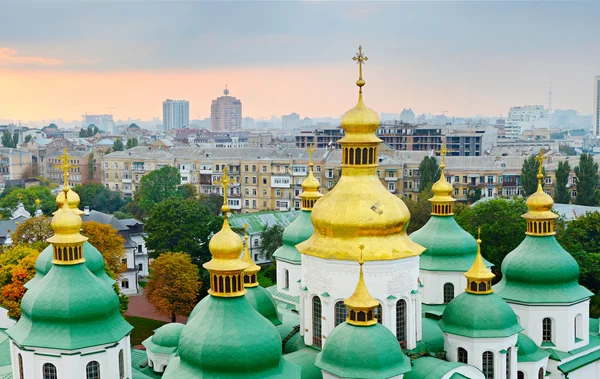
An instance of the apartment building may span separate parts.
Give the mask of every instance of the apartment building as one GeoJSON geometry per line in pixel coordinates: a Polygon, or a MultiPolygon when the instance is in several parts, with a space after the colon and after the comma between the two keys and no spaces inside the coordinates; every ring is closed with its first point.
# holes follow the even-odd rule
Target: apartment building
{"type": "MultiPolygon", "coordinates": [[[[69,185],[72,187],[79,184],[82,185],[89,183],[100,183],[101,180],[100,160],[96,158],[92,149],[84,151],[76,150],[66,152],[70,156],[69,163],[73,166],[69,171],[69,185]]],[[[52,182],[59,185],[63,183],[64,179],[62,169],[58,167],[62,162],[60,158],[64,151],[54,151],[46,156],[47,163],[46,168],[46,177],[52,182]]]]}
{"type": "Polygon", "coordinates": [[[330,127],[318,127],[314,129],[301,131],[300,133],[295,135],[295,139],[296,147],[306,149],[312,145],[316,148],[320,149],[329,148],[334,148],[339,149],[340,145],[336,142],[344,136],[344,132],[342,128],[338,126],[339,127],[328,126],[330,127]]]}
{"type": "Polygon", "coordinates": [[[0,148],[0,171],[1,175],[0,180],[0,189],[4,188],[6,182],[13,180],[19,180],[32,175],[32,153],[12,148],[0,148]]]}

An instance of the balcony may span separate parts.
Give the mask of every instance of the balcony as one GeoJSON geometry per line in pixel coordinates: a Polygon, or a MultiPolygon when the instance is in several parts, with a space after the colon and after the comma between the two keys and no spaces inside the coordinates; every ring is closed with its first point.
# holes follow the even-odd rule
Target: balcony
{"type": "Polygon", "coordinates": [[[502,184],[503,187],[515,187],[517,186],[517,182],[516,181],[514,182],[508,181],[504,181],[502,184]]]}
{"type": "Polygon", "coordinates": [[[289,176],[272,176],[271,179],[271,187],[274,188],[290,188],[290,183],[291,181],[289,176]]]}
{"type": "Polygon", "coordinates": [[[387,182],[395,182],[399,179],[396,177],[387,177],[387,176],[383,179],[387,182]]]}
{"type": "Polygon", "coordinates": [[[144,171],[144,166],[142,165],[135,165],[132,167],[132,171],[135,172],[144,172],[145,170],[144,171]]]}
{"type": "Polygon", "coordinates": [[[132,179],[131,176],[123,176],[122,181],[122,183],[132,183],[132,179]]]}

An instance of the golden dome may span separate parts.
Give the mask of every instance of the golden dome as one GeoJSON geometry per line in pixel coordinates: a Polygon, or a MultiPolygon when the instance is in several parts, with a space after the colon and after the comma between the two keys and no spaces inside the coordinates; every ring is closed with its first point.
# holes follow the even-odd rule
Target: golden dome
{"type": "Polygon", "coordinates": [[[226,259],[234,260],[239,259],[241,253],[243,249],[243,245],[239,235],[232,230],[227,219],[225,217],[222,229],[211,238],[209,244],[209,249],[214,260],[215,259],[226,259]]]}
{"type": "Polygon", "coordinates": [[[40,206],[41,205],[41,201],[38,197],[35,201],[36,206],[40,206]]]}
{"type": "Polygon", "coordinates": [[[310,157],[309,164],[309,170],[307,178],[303,181],[302,185],[303,191],[300,195],[302,202],[302,210],[311,210],[314,206],[315,202],[323,196],[319,191],[321,186],[319,181],[314,177],[313,172],[313,164],[312,155],[314,150],[312,146],[308,149],[310,157]]]}
{"type": "Polygon", "coordinates": [[[439,180],[433,184],[432,189],[434,196],[428,200],[432,203],[432,215],[443,216],[449,216],[453,215],[452,203],[456,201],[452,196],[454,189],[452,185],[446,180],[445,173],[445,156],[448,151],[443,144],[440,152],[441,158],[440,171],[441,171],[439,180]]]}
{"type": "MultiPolygon", "coordinates": [[[[78,194],[69,187],[66,187],[69,189],[66,193],[67,198],[69,199],[68,204],[71,211],[81,216],[84,212],[78,209],[80,202],[80,198],[78,194]]],[[[59,209],[62,208],[65,198],[65,192],[61,191],[56,198],[56,203],[59,209]]]]}
{"type": "MultiPolygon", "coordinates": [[[[344,304],[348,307],[349,313],[347,320],[348,324],[359,325],[372,325],[378,323],[374,315],[375,309],[380,303],[372,297],[368,291],[364,279],[363,266],[364,262],[361,257],[359,261],[360,268],[359,273],[359,279],[354,293],[348,298],[344,300],[344,304]],[[361,316],[358,315],[362,312],[361,316]]],[[[365,245],[360,245],[361,255],[365,245]]]]}
{"type": "Polygon", "coordinates": [[[253,260],[249,252],[249,236],[245,234],[244,239],[244,248],[243,261],[247,263],[248,267],[244,270],[244,273],[250,274],[259,272],[262,268],[256,264],[253,260]]]}
{"type": "Polygon", "coordinates": [[[485,264],[481,254],[481,240],[478,235],[477,244],[478,242],[478,251],[474,262],[472,266],[464,275],[467,279],[467,286],[466,291],[472,293],[485,294],[493,292],[491,281],[495,276],[485,264]]]}
{"type": "Polygon", "coordinates": [[[69,202],[63,202],[62,206],[55,214],[51,221],[51,225],[55,233],[52,237],[48,238],[47,242],[60,245],[65,244],[72,245],[82,243],[88,239],[80,234],[82,223],[81,217],[73,212],[69,207],[69,202]]]}
{"type": "Polygon", "coordinates": [[[345,113],[341,120],[341,126],[347,134],[355,133],[362,134],[374,134],[380,124],[379,116],[375,111],[369,108],[364,104],[363,99],[362,92],[360,92],[358,102],[356,106],[345,113]]]}
{"type": "MultiPolygon", "coordinates": [[[[529,211],[521,217],[523,217],[529,220],[552,220],[558,218],[558,215],[552,212],[554,202],[551,196],[544,192],[542,182],[544,178],[543,171],[543,159],[544,161],[543,151],[541,150],[536,159],[539,163],[537,178],[538,180],[538,185],[537,190],[534,194],[530,195],[526,202],[529,211]]],[[[550,233],[550,227],[553,233],[553,226],[549,226],[545,232],[550,233]]]]}
{"type": "Polygon", "coordinates": [[[310,165],[309,173],[306,179],[302,182],[302,186],[303,192],[318,192],[320,189],[320,182],[314,177],[312,169],[312,162],[310,165]]]}

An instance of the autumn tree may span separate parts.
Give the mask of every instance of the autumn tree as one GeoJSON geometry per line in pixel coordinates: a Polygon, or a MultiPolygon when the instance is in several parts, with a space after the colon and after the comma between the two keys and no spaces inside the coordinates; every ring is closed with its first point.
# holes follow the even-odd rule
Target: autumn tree
{"type": "Polygon", "coordinates": [[[21,223],[11,235],[12,240],[15,245],[23,244],[41,250],[48,246],[46,239],[52,236],[54,232],[51,226],[51,218],[44,216],[33,217],[21,223]]]}
{"type": "Polygon", "coordinates": [[[160,256],[151,263],[150,268],[152,272],[152,276],[145,288],[145,293],[148,300],[154,307],[157,313],[171,317],[171,322],[176,322],[177,315],[188,315],[194,308],[200,284],[198,274],[198,266],[192,263],[190,255],[185,253],[165,253],[160,256]]]}
{"type": "Polygon", "coordinates": [[[277,224],[273,224],[273,225],[265,227],[261,234],[260,242],[258,247],[260,251],[260,254],[263,259],[271,260],[273,253],[284,244],[282,238],[284,229],[281,225],[277,224]]]}
{"type": "Polygon", "coordinates": [[[579,205],[594,206],[598,205],[598,201],[600,196],[598,189],[598,164],[594,160],[592,155],[588,154],[581,154],[579,164],[574,170],[577,180],[577,193],[575,203],[579,205]]]}
{"type": "Polygon", "coordinates": [[[25,291],[24,284],[36,275],[35,265],[36,260],[40,251],[23,245],[17,245],[4,251],[0,256],[0,292],[2,295],[0,298],[0,305],[8,310],[8,316],[19,319],[21,314],[20,303],[25,291]]]}
{"type": "Polygon", "coordinates": [[[419,193],[426,189],[430,189],[433,184],[439,179],[439,167],[437,161],[435,157],[426,156],[421,162],[419,166],[419,173],[420,177],[419,186],[419,193]]]}
{"type": "Polygon", "coordinates": [[[82,224],[82,229],[81,234],[88,237],[88,242],[101,252],[105,261],[107,274],[113,278],[117,275],[125,271],[126,268],[122,261],[125,257],[124,238],[109,224],[103,224],[93,221],[87,221],[82,224]]]}
{"type": "MultiPolygon", "coordinates": [[[[179,172],[175,167],[166,166],[141,177],[140,188],[134,195],[134,201],[139,208],[143,211],[145,215],[148,215],[155,204],[178,195],[177,190],[181,180],[181,176],[179,172]]],[[[130,209],[127,210],[132,213],[130,209]]]]}
{"type": "MultiPolygon", "coordinates": [[[[527,197],[528,196],[536,192],[538,183],[537,175],[539,168],[539,163],[536,159],[536,154],[532,155],[523,162],[521,174],[521,183],[525,193],[527,197]]],[[[543,170],[544,178],[545,176],[545,170],[543,170]]]]}
{"type": "Polygon", "coordinates": [[[569,175],[571,169],[568,161],[565,160],[558,163],[558,167],[555,174],[555,193],[554,202],[559,203],[568,204],[570,200],[570,192],[568,186],[569,175]]]}

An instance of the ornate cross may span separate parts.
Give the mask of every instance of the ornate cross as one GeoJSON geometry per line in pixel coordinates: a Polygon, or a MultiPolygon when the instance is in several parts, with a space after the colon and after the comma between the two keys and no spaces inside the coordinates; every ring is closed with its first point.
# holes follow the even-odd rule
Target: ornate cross
{"type": "Polygon", "coordinates": [[[309,157],[309,162],[312,166],[313,160],[313,152],[315,151],[314,146],[314,144],[311,144],[308,149],[309,157]]]}
{"type": "Polygon", "coordinates": [[[68,187],[68,183],[69,171],[72,168],[78,167],[75,165],[73,165],[69,163],[69,159],[75,158],[73,156],[69,156],[67,153],[67,149],[65,148],[64,147],[63,154],[56,159],[62,162],[58,165],[55,165],[55,168],[63,172],[64,180],[64,187],[68,187]]]}
{"type": "Polygon", "coordinates": [[[445,144],[442,144],[442,146],[440,150],[438,152],[441,156],[441,164],[444,165],[445,165],[445,157],[448,152],[449,152],[447,149],[445,144]]]}
{"type": "Polygon", "coordinates": [[[224,196],[223,203],[225,205],[227,205],[228,191],[230,184],[234,184],[235,183],[235,179],[231,178],[230,180],[228,173],[228,168],[226,165],[223,169],[223,175],[221,179],[216,181],[215,183],[223,188],[223,198],[224,196]]]}
{"type": "MultiPolygon", "coordinates": [[[[357,55],[352,58],[355,61],[359,64],[359,81],[362,81],[362,69],[363,65],[368,59],[369,58],[362,54],[362,46],[359,46],[359,49],[357,55]]],[[[360,88],[361,87],[363,86],[359,84],[360,88]]],[[[364,81],[362,84],[364,85],[364,81]]]]}
{"type": "Polygon", "coordinates": [[[536,156],[535,160],[537,161],[539,165],[538,170],[538,175],[543,175],[543,161],[549,158],[543,155],[543,151],[544,150],[540,149],[540,153],[536,156]]]}

